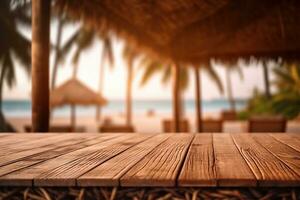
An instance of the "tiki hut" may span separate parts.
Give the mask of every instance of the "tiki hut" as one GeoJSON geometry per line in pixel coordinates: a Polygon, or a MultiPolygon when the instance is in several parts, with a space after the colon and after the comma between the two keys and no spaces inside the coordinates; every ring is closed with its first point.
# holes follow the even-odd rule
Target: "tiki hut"
{"type": "MultiPolygon", "coordinates": [[[[180,76],[178,72],[180,66],[187,65],[198,66],[213,58],[222,61],[233,61],[240,58],[247,59],[254,57],[258,59],[270,58],[275,59],[300,59],[300,2],[296,0],[280,0],[276,1],[268,0],[261,1],[255,0],[209,0],[205,1],[193,0],[155,0],[151,1],[135,0],[108,1],[86,0],[57,0],[55,3],[57,10],[66,12],[71,17],[78,20],[82,20],[85,24],[101,31],[113,31],[129,43],[133,44],[139,51],[163,60],[174,62],[174,90],[173,88],[175,130],[179,129],[179,100],[178,80],[180,76]]],[[[49,6],[49,2],[42,5],[36,4],[36,13],[43,13],[46,17],[48,12],[41,12],[49,6]]],[[[43,28],[42,24],[37,23],[37,27],[43,28]]],[[[38,23],[43,20],[36,19],[38,23]]],[[[40,29],[36,29],[38,34],[40,29]]],[[[46,104],[41,99],[40,102],[46,104]]]]}
{"type": "Polygon", "coordinates": [[[70,105],[71,107],[71,126],[74,130],[76,125],[75,118],[75,106],[78,105],[88,106],[89,105],[97,105],[102,106],[106,104],[107,100],[97,93],[93,91],[86,86],[75,78],[72,78],[53,90],[50,94],[50,106],[53,108],[66,105],[70,105]]]}

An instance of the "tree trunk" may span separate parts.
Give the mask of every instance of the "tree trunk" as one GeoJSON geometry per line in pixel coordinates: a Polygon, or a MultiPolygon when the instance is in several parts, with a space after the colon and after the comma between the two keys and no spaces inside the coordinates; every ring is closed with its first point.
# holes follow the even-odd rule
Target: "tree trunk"
{"type": "MultiPolygon", "coordinates": [[[[99,94],[102,95],[103,93],[104,76],[104,68],[105,70],[104,66],[105,60],[104,49],[103,47],[100,64],[100,68],[99,85],[99,94]]],[[[101,118],[101,106],[98,105],[96,108],[96,121],[99,122],[101,118]]]]}
{"type": "Polygon", "coordinates": [[[75,64],[73,67],[73,71],[72,78],[75,79],[77,78],[78,68],[78,64],[75,64]]]}
{"type": "Polygon", "coordinates": [[[49,46],[50,24],[50,6],[51,0],[33,0],[32,3],[32,128],[33,132],[47,132],[49,128],[49,46]]]}
{"type": "MultiPolygon", "coordinates": [[[[185,117],[186,111],[185,102],[184,89],[179,82],[180,94],[180,102],[179,106],[180,120],[183,120],[185,117]]],[[[186,69],[180,68],[180,72],[179,74],[181,74],[181,72],[182,72],[186,69]]]]}
{"type": "Polygon", "coordinates": [[[180,73],[180,69],[179,65],[175,64],[173,67],[173,131],[176,132],[180,132],[180,95],[180,87],[179,82],[180,76],[179,71],[180,73]]]}
{"type": "Polygon", "coordinates": [[[133,68],[132,70],[133,66],[132,60],[128,65],[127,84],[126,101],[126,124],[129,126],[133,125],[132,124],[132,86],[133,68]]]}
{"type": "Polygon", "coordinates": [[[265,93],[266,98],[269,99],[271,98],[270,87],[269,75],[268,66],[266,62],[263,62],[262,64],[264,77],[265,93]]]}
{"type": "Polygon", "coordinates": [[[0,132],[5,131],[6,131],[6,123],[3,113],[2,108],[3,110],[2,106],[2,102],[3,104],[2,99],[3,101],[2,97],[3,95],[2,93],[3,91],[4,79],[7,67],[6,69],[6,67],[2,66],[1,70],[0,79],[0,132]]]}
{"type": "Polygon", "coordinates": [[[200,133],[201,131],[202,133],[202,119],[201,100],[201,69],[197,68],[195,68],[195,97],[196,95],[195,99],[196,115],[196,131],[200,133]]]}
{"type": "Polygon", "coordinates": [[[64,22],[62,18],[63,17],[60,17],[58,22],[58,26],[56,42],[55,55],[53,69],[52,74],[51,85],[51,89],[52,91],[55,87],[56,80],[57,76],[58,64],[60,57],[60,47],[62,34],[62,30],[64,22]]]}
{"type": "Polygon", "coordinates": [[[230,69],[228,68],[226,68],[226,76],[227,88],[228,98],[230,105],[232,111],[235,111],[235,102],[233,97],[232,86],[230,73],[230,69]]]}
{"type": "Polygon", "coordinates": [[[72,104],[71,107],[71,126],[73,133],[75,131],[76,127],[76,108],[74,104],[72,104]]]}

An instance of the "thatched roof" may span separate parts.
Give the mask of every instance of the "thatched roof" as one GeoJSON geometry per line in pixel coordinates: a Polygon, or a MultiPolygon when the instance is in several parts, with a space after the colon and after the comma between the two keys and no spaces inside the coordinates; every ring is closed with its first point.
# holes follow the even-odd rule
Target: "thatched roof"
{"type": "Polygon", "coordinates": [[[103,97],[90,89],[82,83],[74,78],[67,81],[60,86],[54,89],[50,94],[50,103],[51,107],[54,107],[66,105],[104,105],[108,102],[103,97]]]}
{"type": "Polygon", "coordinates": [[[300,0],[199,0],[120,0],[116,1],[108,0],[57,0],[56,4],[59,9],[66,11],[72,18],[83,20],[85,24],[88,24],[100,30],[113,30],[130,43],[134,43],[139,49],[144,50],[158,56],[177,62],[191,63],[193,64],[213,58],[227,60],[239,58],[248,58],[252,56],[259,58],[276,58],[280,57],[290,59],[300,59],[300,0]]]}

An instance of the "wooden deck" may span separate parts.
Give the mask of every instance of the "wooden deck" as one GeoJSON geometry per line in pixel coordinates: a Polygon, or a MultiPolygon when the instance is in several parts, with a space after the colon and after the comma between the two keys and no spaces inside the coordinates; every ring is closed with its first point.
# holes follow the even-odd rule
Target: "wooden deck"
{"type": "Polygon", "coordinates": [[[219,134],[159,134],[155,135],[139,134],[0,134],[0,186],[7,186],[130,186],[134,187],[151,186],[155,187],[168,186],[177,186],[181,187],[190,186],[243,186],[247,187],[264,186],[300,186],[300,135],[294,134],[219,134]]]}

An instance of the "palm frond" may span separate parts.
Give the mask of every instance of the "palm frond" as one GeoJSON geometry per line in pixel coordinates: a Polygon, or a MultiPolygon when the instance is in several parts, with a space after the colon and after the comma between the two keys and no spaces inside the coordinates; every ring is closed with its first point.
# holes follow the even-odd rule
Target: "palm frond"
{"type": "Polygon", "coordinates": [[[223,86],[222,81],[221,81],[219,76],[215,70],[212,65],[210,65],[202,69],[205,69],[205,71],[210,79],[215,83],[220,93],[222,94],[224,93],[224,89],[223,86]]]}
{"type": "Polygon", "coordinates": [[[142,86],[144,86],[147,82],[148,84],[148,82],[153,75],[159,72],[160,72],[160,71],[162,67],[163,66],[159,65],[161,64],[154,61],[153,62],[149,62],[145,67],[142,77],[140,84],[142,86]]]}
{"type": "Polygon", "coordinates": [[[170,81],[172,74],[172,66],[170,65],[166,65],[166,66],[163,70],[163,72],[161,80],[162,83],[165,84],[169,81],[170,81]]]}
{"type": "Polygon", "coordinates": [[[103,43],[103,55],[105,55],[101,58],[103,59],[107,59],[109,63],[110,66],[112,67],[114,64],[114,59],[113,50],[112,43],[111,39],[107,36],[106,35],[103,39],[102,37],[103,43]]]}
{"type": "Polygon", "coordinates": [[[65,59],[70,52],[72,48],[76,43],[77,38],[78,39],[80,33],[81,32],[77,30],[77,31],[73,33],[73,34],[65,43],[60,49],[59,52],[59,61],[60,63],[64,62],[65,59]]]}
{"type": "Polygon", "coordinates": [[[8,52],[4,57],[3,64],[2,68],[3,66],[5,69],[5,73],[4,75],[5,81],[10,89],[11,88],[14,86],[16,80],[15,77],[15,71],[13,62],[10,54],[8,52]]]}

